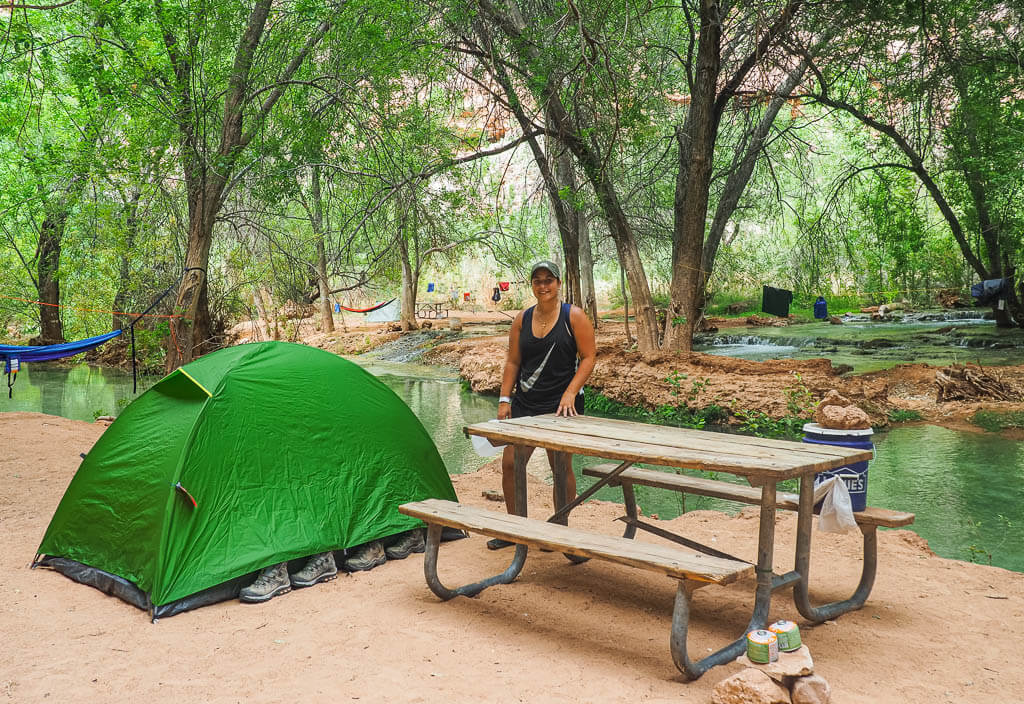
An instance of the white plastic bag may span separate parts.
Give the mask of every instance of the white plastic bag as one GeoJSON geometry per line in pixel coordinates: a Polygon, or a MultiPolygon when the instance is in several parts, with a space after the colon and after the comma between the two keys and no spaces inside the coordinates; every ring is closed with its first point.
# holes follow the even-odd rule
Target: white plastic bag
{"type": "Polygon", "coordinates": [[[504,445],[493,446],[489,439],[473,434],[470,438],[475,452],[482,457],[489,457],[497,455],[503,451],[504,445]]]}
{"type": "Polygon", "coordinates": [[[818,529],[823,532],[844,533],[858,527],[853,516],[852,504],[848,489],[841,478],[833,476],[825,480],[815,488],[814,497],[814,504],[823,498],[818,525],[818,529]]]}

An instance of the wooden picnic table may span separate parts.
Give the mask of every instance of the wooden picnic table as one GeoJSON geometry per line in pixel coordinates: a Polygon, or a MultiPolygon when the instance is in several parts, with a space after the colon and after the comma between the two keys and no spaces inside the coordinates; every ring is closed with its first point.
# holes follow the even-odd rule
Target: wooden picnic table
{"type": "Polygon", "coordinates": [[[443,302],[433,302],[429,303],[420,303],[417,307],[416,315],[421,318],[432,319],[446,318],[448,315],[448,310],[443,302]]]}
{"type": "MultiPolygon", "coordinates": [[[[622,474],[635,463],[727,473],[743,477],[760,493],[759,535],[755,571],[757,582],[753,612],[744,634],[724,648],[698,661],[691,661],[685,648],[689,601],[681,583],[673,622],[672,651],[678,668],[693,679],[711,667],[731,661],[746,650],[745,634],[767,624],[772,592],[792,585],[798,612],[813,622],[820,622],[863,605],[874,581],[874,524],[870,526],[871,547],[865,531],[865,563],[860,584],[851,599],[816,607],[811,605],[808,592],[813,515],[813,481],[816,473],[872,459],[873,453],[867,450],[735,435],[585,416],[567,417],[540,416],[482,422],[464,428],[466,434],[484,437],[496,444],[515,445],[515,514],[527,516],[526,481],[527,447],[553,450],[556,512],[547,520],[563,524],[572,510],[604,486],[620,482],[625,491],[629,479],[622,474]],[[797,537],[793,571],[778,575],[773,572],[776,508],[791,508],[790,495],[779,496],[776,487],[779,481],[799,478],[797,537]],[[620,464],[572,501],[568,500],[566,484],[572,453],[617,460],[620,464]]],[[[637,520],[634,514],[632,524],[716,557],[738,559],[637,520]]]]}

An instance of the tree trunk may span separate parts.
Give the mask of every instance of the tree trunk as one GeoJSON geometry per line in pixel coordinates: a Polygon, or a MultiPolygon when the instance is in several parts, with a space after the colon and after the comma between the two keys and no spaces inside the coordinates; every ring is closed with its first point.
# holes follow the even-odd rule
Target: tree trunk
{"type": "Polygon", "coordinates": [[[593,260],[590,236],[589,217],[586,211],[580,211],[579,215],[580,237],[580,272],[582,299],[582,308],[587,314],[596,330],[598,326],[598,311],[596,299],[596,290],[593,271],[593,260]]]}
{"type": "Polygon", "coordinates": [[[323,222],[323,205],[320,184],[320,166],[314,166],[312,170],[312,226],[316,240],[317,254],[317,264],[316,269],[321,301],[321,310],[324,332],[334,332],[335,328],[333,316],[333,311],[330,300],[330,290],[328,278],[325,238],[323,222]]]}
{"type": "Polygon", "coordinates": [[[676,133],[679,146],[677,179],[674,205],[673,270],[671,286],[671,304],[666,318],[664,346],[668,349],[688,351],[692,349],[693,335],[702,313],[703,293],[709,275],[703,268],[703,256],[710,182],[717,131],[717,117],[715,111],[718,78],[720,73],[721,29],[720,7],[717,0],[701,0],[697,62],[690,105],[685,123],[676,133]]]}
{"type": "Polygon", "coordinates": [[[401,326],[404,331],[415,330],[419,328],[415,318],[416,294],[416,281],[417,277],[414,272],[414,267],[410,263],[410,251],[403,232],[399,239],[399,245],[401,260],[401,311],[400,318],[401,326]]]}
{"type": "MultiPolygon", "coordinates": [[[[133,191],[131,199],[126,205],[125,229],[126,237],[124,254],[120,256],[118,271],[118,285],[113,305],[114,311],[125,312],[130,304],[129,296],[130,278],[130,264],[129,255],[133,250],[139,227],[138,209],[141,198],[141,192],[137,189],[133,191]]],[[[127,329],[131,321],[129,316],[119,315],[115,313],[112,317],[112,329],[127,329]]]]}
{"type": "Polygon", "coordinates": [[[66,343],[63,332],[59,306],[60,302],[60,260],[63,234],[67,218],[67,211],[47,214],[42,224],[38,243],[36,260],[37,268],[37,281],[40,322],[40,334],[37,344],[44,345],[66,343]]]}
{"type": "Polygon", "coordinates": [[[564,256],[563,281],[562,290],[564,299],[568,302],[582,307],[583,301],[580,267],[580,213],[576,205],[578,186],[571,153],[565,145],[555,136],[550,136],[549,140],[551,157],[554,164],[555,192],[557,197],[552,199],[552,207],[561,209],[563,216],[561,221],[565,226],[559,228],[564,256]]]}

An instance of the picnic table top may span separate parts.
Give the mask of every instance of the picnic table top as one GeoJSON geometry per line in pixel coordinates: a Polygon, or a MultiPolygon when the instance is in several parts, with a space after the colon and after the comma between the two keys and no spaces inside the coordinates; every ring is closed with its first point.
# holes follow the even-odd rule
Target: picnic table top
{"type": "Polygon", "coordinates": [[[870,460],[874,454],[868,450],[738,435],[587,416],[565,417],[549,414],[506,420],[493,420],[466,426],[463,432],[487,438],[497,444],[518,444],[603,458],[709,471],[723,471],[742,476],[781,480],[870,460]]]}

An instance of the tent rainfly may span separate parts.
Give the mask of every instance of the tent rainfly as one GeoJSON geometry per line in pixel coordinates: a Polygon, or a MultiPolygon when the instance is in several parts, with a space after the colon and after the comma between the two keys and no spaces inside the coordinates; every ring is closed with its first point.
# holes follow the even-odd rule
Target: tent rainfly
{"type": "Polygon", "coordinates": [[[401,504],[433,497],[455,500],[455,492],[438,451],[418,419],[388,387],[354,363],[316,348],[281,342],[265,342],[227,348],[205,356],[169,374],[125,408],[84,459],[51,520],[33,565],[45,565],[151,612],[153,619],[233,597],[265,566],[330,550],[351,547],[423,525],[395,510],[401,504]]]}

